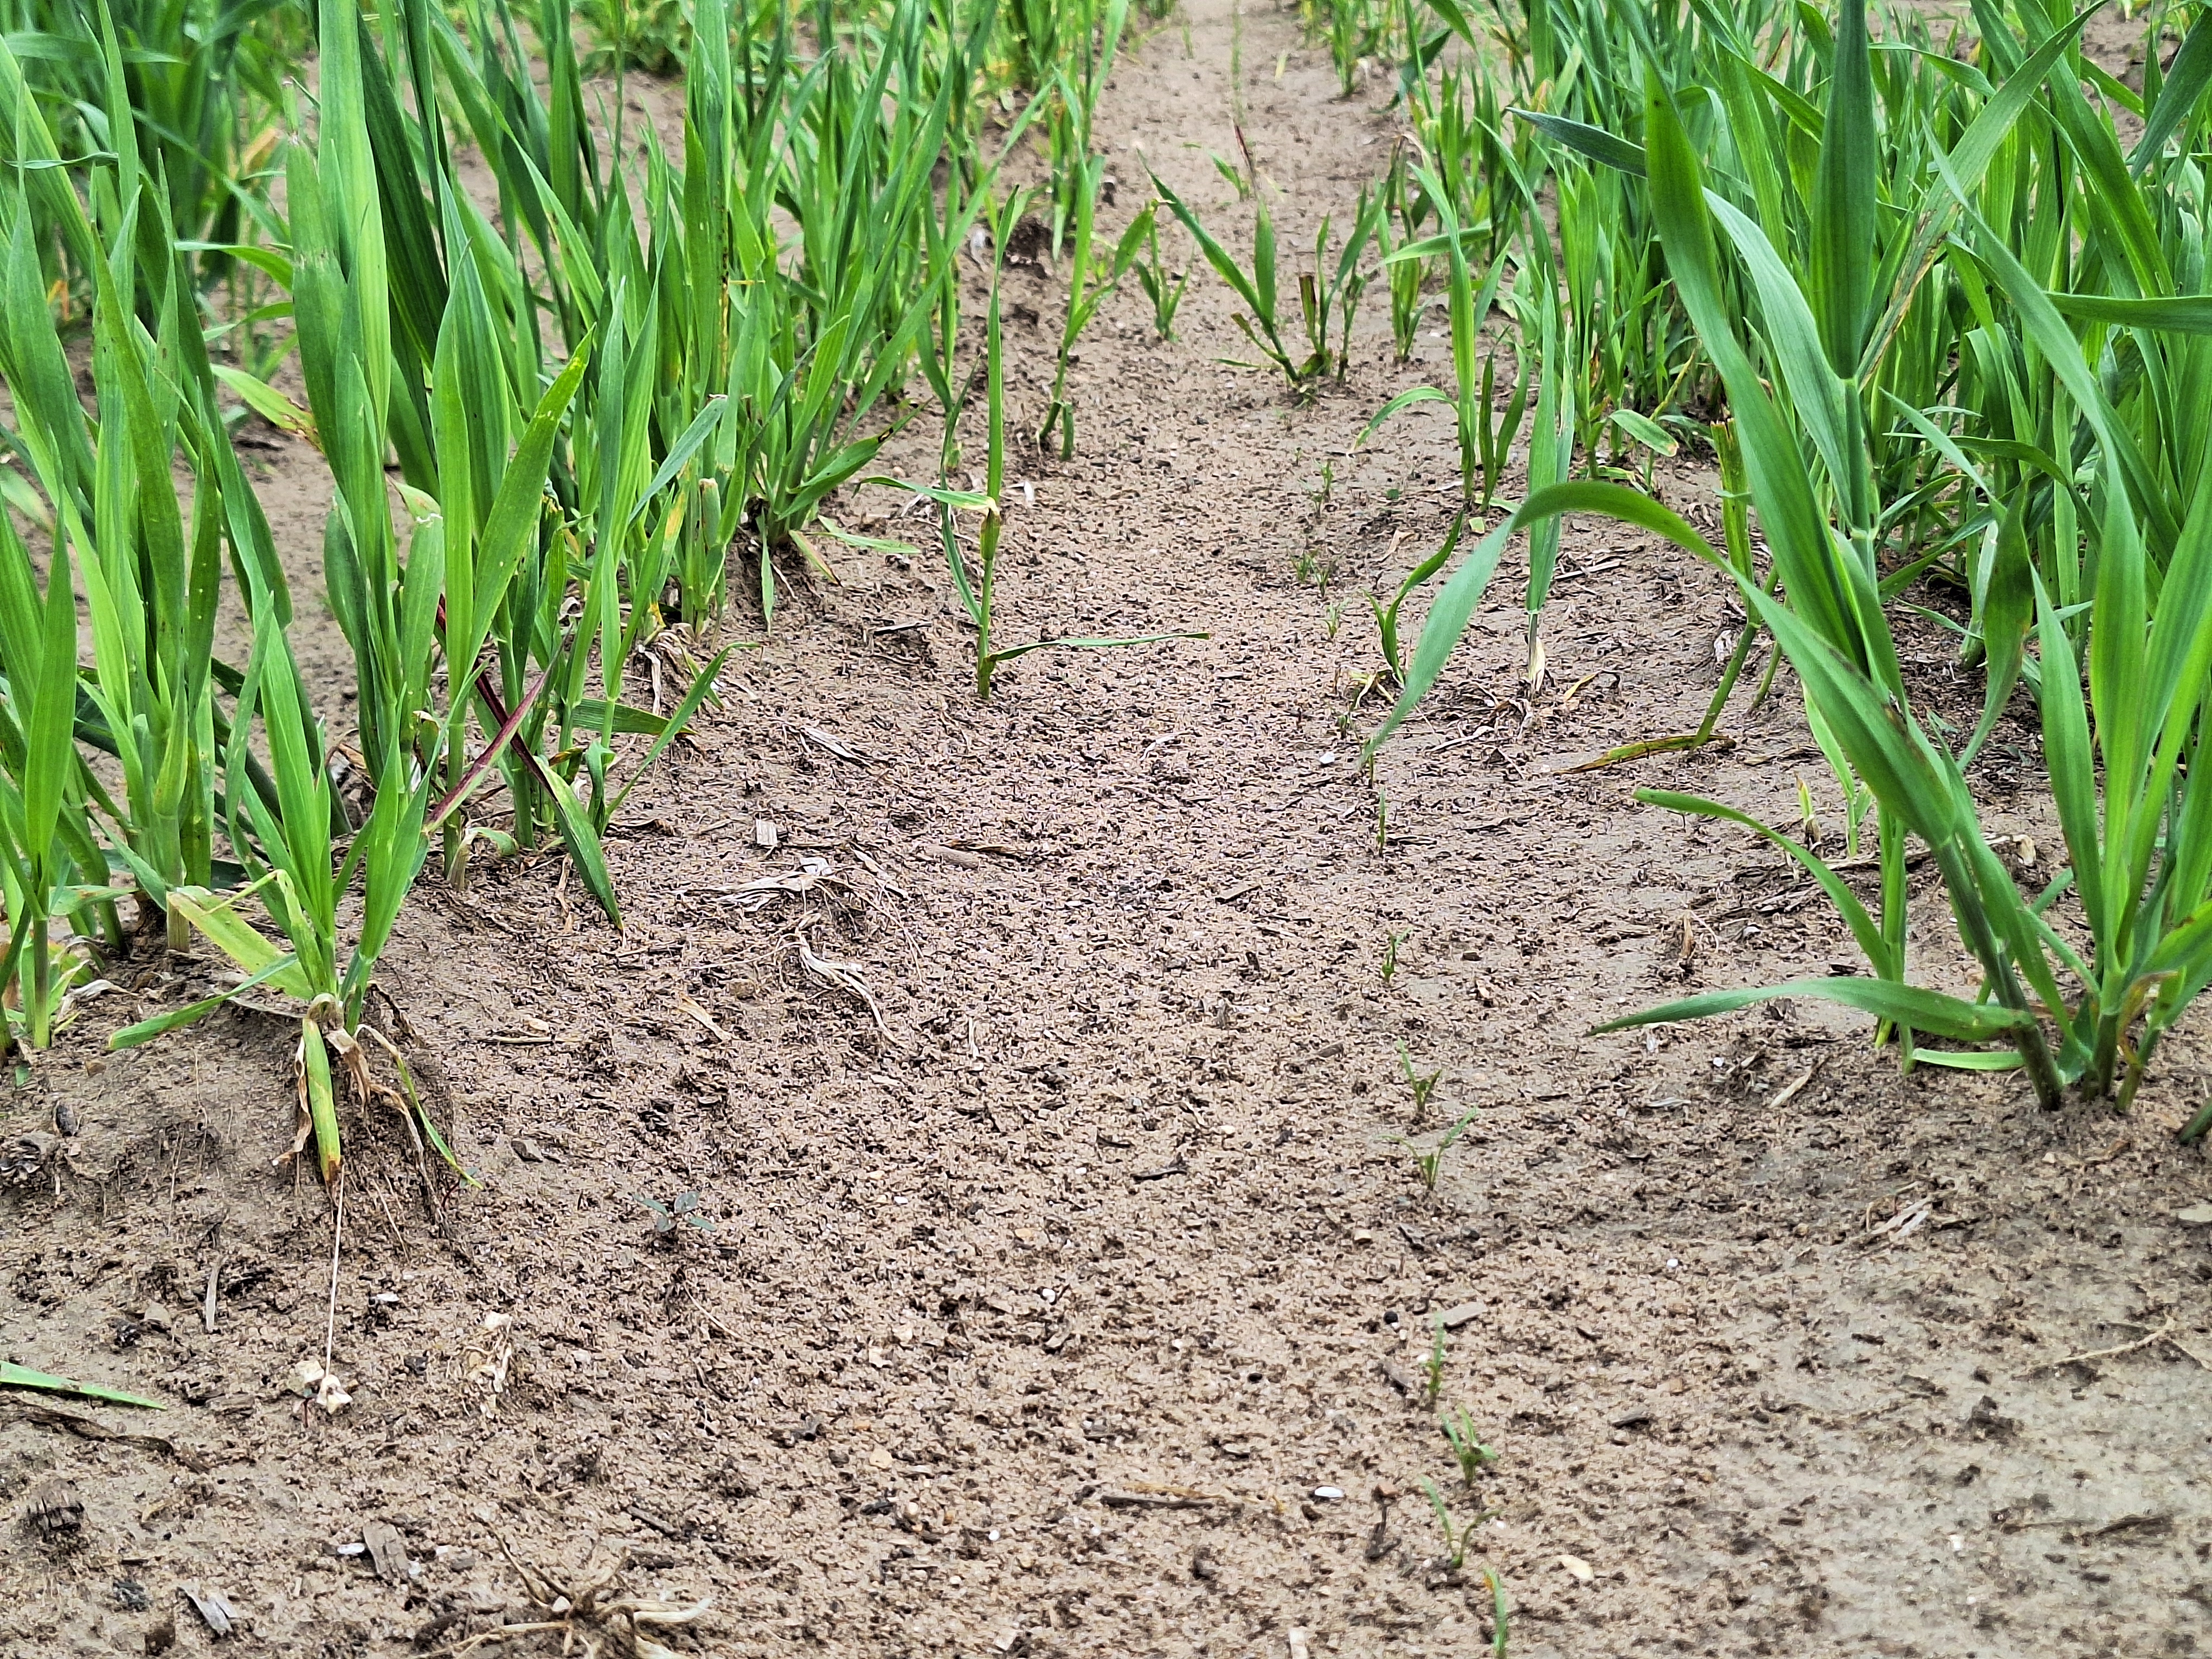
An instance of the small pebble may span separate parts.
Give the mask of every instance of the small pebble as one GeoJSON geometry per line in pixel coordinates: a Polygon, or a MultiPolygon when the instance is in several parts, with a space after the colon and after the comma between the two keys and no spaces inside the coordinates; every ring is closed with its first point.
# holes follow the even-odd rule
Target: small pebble
{"type": "Polygon", "coordinates": [[[1315,1487],[1311,1495],[1315,1499],[1323,1502],[1340,1502],[1346,1495],[1341,1488],[1333,1486],[1324,1485],[1315,1487]]]}

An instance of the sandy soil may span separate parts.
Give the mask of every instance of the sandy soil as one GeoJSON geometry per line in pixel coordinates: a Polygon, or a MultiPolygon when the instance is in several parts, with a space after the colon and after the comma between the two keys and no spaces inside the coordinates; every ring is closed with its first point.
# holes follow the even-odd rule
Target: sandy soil
{"type": "MultiPolygon", "coordinates": [[[[476,1189],[439,1194],[362,1122],[335,1267],[330,1202],[289,1170],[289,1057],[282,1026],[246,1012],[112,1060],[105,1032],[185,994],[149,963],[0,1102],[0,1132],[78,1131],[0,1210],[0,1355],[170,1399],[165,1415],[0,1400],[0,1654],[454,1652],[481,1634],[611,1565],[642,1603],[712,1604],[671,1646],[712,1655],[1468,1655],[1488,1650],[1494,1570],[1518,1655],[2175,1655],[2212,1636],[2206,1235],[2175,1216],[2208,1195],[2203,1155],[2172,1144],[2208,1066],[2201,1019],[2168,1048],[2135,1114],[2040,1110],[2013,1079],[1898,1073],[1854,1023],[1801,1007],[1635,1037],[1584,1036],[1603,1017],[1694,987],[1767,981],[1850,959],[1848,941],[1788,866],[1745,838],[1635,805],[1636,783],[1695,787],[1781,820],[1802,779],[1836,812],[1789,684],[1721,750],[1589,775],[1559,769],[1610,744],[1693,725],[1715,680],[1724,597],[1680,559],[1611,526],[1575,524],[1547,629],[1553,679],[1529,702],[1511,569],[1438,695],[1382,759],[1388,838],[1353,762],[1377,650],[1366,604],[1443,533],[1453,474],[1445,421],[1417,414],[1354,454],[1368,413],[1443,365],[1440,338],[1393,367],[1381,294],[1370,294],[1351,383],[1297,409],[1237,356],[1224,295],[1194,279],[1177,343],[1157,343],[1134,288],[1108,306],[1083,349],[1075,462],[1018,461],[1001,635],[1207,629],[1206,641],[1025,659],[982,706],[966,691],[969,641],[940,565],[851,552],[727,678],[727,702],[635,797],[610,851],[629,926],[611,928],[552,860],[487,872],[465,898],[424,890],[384,980],[447,1081],[476,1189]],[[351,1407],[328,1421],[289,1392],[332,1310],[351,1407]],[[868,985],[882,1017],[803,972],[799,940],[868,985]],[[826,860],[812,890],[748,908],[743,884],[826,860]],[[1437,1423],[1449,1409],[1497,1455],[1468,1484],[1437,1423]],[[225,1597],[238,1628],[218,1645],[179,1587],[225,1597]],[[29,1516],[63,1481],[82,1522],[51,1538],[29,1516]],[[1413,1155],[1472,1110],[1429,1194],[1413,1155]],[[660,1237],[644,1203],[690,1193],[700,1222],[660,1237]],[[1425,1482],[1467,1544],[1455,1571],[1425,1482]]],[[[1247,131],[1291,242],[1381,168],[1394,129],[1267,12],[1245,20],[1247,131]]],[[[1130,212],[1146,159],[1214,219],[1246,226],[1206,155],[1231,152],[1228,4],[1201,0],[1127,58],[1101,117],[1130,212]]],[[[261,487],[308,583],[325,489],[313,456],[275,451],[261,487]]],[[[2047,836],[2021,782],[2036,739],[2024,723],[1993,743],[1983,780],[2000,830],[2047,836]]],[[[1980,695],[1931,633],[1917,663],[1936,705],[1966,715],[1980,695]]],[[[1053,336],[1018,325],[1017,410],[1042,412],[1053,336]]],[[[1935,890],[1917,896],[1929,971],[1947,971],[1949,931],[1935,890]]],[[[883,494],[847,504],[848,522],[922,538],[883,494]]],[[[1710,520],[1711,477],[1686,467],[1659,487],[1710,520]]],[[[1054,317],[1055,283],[1018,275],[1010,296],[1054,317]]],[[[467,1651],[558,1651],[554,1632],[467,1651]]]]}

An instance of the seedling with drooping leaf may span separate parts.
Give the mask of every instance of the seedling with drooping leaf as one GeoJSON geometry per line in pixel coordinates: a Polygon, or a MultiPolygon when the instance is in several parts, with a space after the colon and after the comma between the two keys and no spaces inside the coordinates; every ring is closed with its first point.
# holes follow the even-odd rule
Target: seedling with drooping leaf
{"type": "Polygon", "coordinates": [[[1152,181],[1157,195],[1179,219],[1212,267],[1243,303],[1231,319],[1301,400],[1311,397],[1316,382],[1340,368],[1352,313],[1364,283],[1358,265],[1381,214],[1382,197],[1362,191],[1353,230],[1338,255],[1332,275],[1328,262],[1329,224],[1325,217],[1315,243],[1314,270],[1298,276],[1300,316],[1307,339],[1303,354],[1284,337],[1289,321],[1279,314],[1277,235],[1264,189],[1256,195],[1253,257],[1249,270],[1203,224],[1181,198],[1155,175],[1152,181]],[[1333,328],[1340,344],[1330,347],[1333,328]]]}
{"type": "Polygon", "coordinates": [[[1449,1571],[1455,1574],[1462,1570],[1473,1532],[1481,1522],[1480,1517],[1461,1528],[1455,1528],[1447,1504],[1434,1483],[1425,1477],[1421,1483],[1437,1520],[1443,1541],[1443,1560],[1449,1571]]]}

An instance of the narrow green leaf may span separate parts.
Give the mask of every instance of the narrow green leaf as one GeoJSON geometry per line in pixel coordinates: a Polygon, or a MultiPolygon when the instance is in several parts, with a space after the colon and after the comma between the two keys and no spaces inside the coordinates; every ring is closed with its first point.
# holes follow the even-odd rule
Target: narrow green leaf
{"type": "Polygon", "coordinates": [[[193,1023],[240,995],[278,978],[297,965],[297,955],[287,952],[236,986],[194,1002],[121,1029],[110,1036],[108,1046],[111,1052],[133,1047],[193,1023]]]}
{"type": "Polygon", "coordinates": [[[101,1384],[86,1383],[33,1370],[11,1362],[0,1361],[0,1388],[24,1389],[42,1392],[71,1395],[110,1403],[152,1410],[167,1410],[165,1404],[101,1384]]]}
{"type": "Polygon", "coordinates": [[[1790,981],[1767,988],[1715,991],[1676,1001],[1593,1027],[1592,1036],[1712,1017],[1778,999],[1804,999],[1832,1002],[1928,1034],[1960,1042],[1988,1042],[2025,1028],[2029,1017],[1991,1005],[1973,1003],[1944,994],[1888,980],[1840,976],[1790,981]]]}
{"type": "Polygon", "coordinates": [[[1511,107],[1507,112],[1588,158],[1638,178],[1644,177],[1646,167],[1644,149],[1601,129],[1553,114],[1511,107]]]}
{"type": "Polygon", "coordinates": [[[562,841],[576,869],[601,909],[618,928],[622,924],[618,905],[599,836],[568,782],[559,776],[539,754],[529,750],[526,757],[544,785],[553,805],[562,841]]]}

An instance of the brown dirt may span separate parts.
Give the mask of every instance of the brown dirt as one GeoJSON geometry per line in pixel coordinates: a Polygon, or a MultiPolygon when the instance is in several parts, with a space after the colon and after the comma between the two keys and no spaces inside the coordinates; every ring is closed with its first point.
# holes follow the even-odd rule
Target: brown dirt
{"type": "MultiPolygon", "coordinates": [[[[1788,690],[1704,757],[1562,776],[1560,762],[1694,721],[1713,683],[1724,598],[1683,562],[1613,526],[1576,524],[1547,629],[1554,680],[1527,702],[1511,570],[1437,698],[1382,759],[1389,846],[1340,720],[1377,654],[1364,597],[1441,534],[1451,469],[1443,422],[1419,415],[1353,455],[1368,411],[1440,364],[1389,367],[1382,296],[1370,295],[1352,383],[1304,409],[1213,358],[1235,341],[1219,289],[1194,280],[1178,344],[1156,345],[1133,289],[1085,343],[1077,462],[1019,461],[1001,635],[1206,628],[1210,641],[1025,659],[981,707],[963,689],[969,641],[940,568],[851,554],[730,677],[728,702],[635,798],[610,851],[629,925],[617,933],[549,860],[488,872],[465,899],[425,887],[383,978],[450,1083],[463,1155],[485,1178],[429,1221],[414,1168],[361,1125],[335,1285],[337,1364],[355,1404],[329,1421],[287,1392],[295,1364],[321,1354],[332,1290],[330,1203],[288,1170],[289,1055],[281,1025],[246,1012],[121,1058],[99,1057],[106,1030],[185,994],[165,982],[100,1003],[1,1108],[10,1136],[78,1114],[67,1153],[0,1210],[0,1354],[172,1399],[163,1417],[68,1405],[82,1419],[175,1443],[93,1439],[20,1401],[0,1403],[0,1655],[139,1652],[174,1613],[178,1650],[358,1656],[452,1644],[528,1605],[501,1541],[568,1583],[586,1550],[628,1548],[632,1590],[714,1606],[676,1648],[718,1654],[1468,1655],[1488,1649],[1481,1563],[1503,1577],[1516,1654],[2171,1655],[2212,1635],[2205,1237],[2173,1214],[2207,1195],[2203,1156],[2172,1144],[2207,1066],[2201,1020],[2167,1048],[2136,1113],[2039,1112],[2015,1080],[1896,1072],[1856,1024],[1801,1006],[1644,1036],[1585,1036],[1600,1018],[1680,991],[1819,972],[1849,945],[1790,868],[1741,837],[1634,805],[1632,784],[1668,782],[1784,817],[1801,777],[1836,810],[1788,690]],[[1463,1408],[1498,1461],[1467,1491],[1423,1394],[1436,1316],[1450,1320],[1437,1404],[1463,1408]],[[811,854],[836,872],[811,894],[745,910],[732,890],[811,854]],[[799,937],[872,987],[886,1027],[798,966],[799,937]],[[1427,1195],[1403,1145],[1480,1109],[1427,1195]],[[656,1240],[641,1200],[690,1191],[710,1224],[656,1240]],[[84,1513],[52,1539],[20,1517],[61,1478],[84,1513]],[[416,1574],[388,1584],[350,1545],[392,1528],[416,1574]],[[178,1585],[225,1595],[241,1628],[216,1650],[178,1585]],[[1474,1540],[1451,1572],[1424,1481],[1474,1540]],[[1424,1117],[1401,1074],[1400,1049],[1443,1079],[1424,1117]]],[[[1248,131],[1291,236],[1379,170],[1392,134],[1272,12],[1246,20],[1248,131]]],[[[1103,116],[1124,180],[1152,164],[1231,223],[1205,149],[1228,153],[1229,9],[1210,0],[1129,56],[1103,116]]],[[[312,457],[283,453],[263,485],[310,582],[323,487],[312,457]]],[[[2033,732],[1995,744],[1986,780],[2000,829],[2044,835],[2015,787],[2033,732]]],[[[1042,409],[1051,340],[1018,328],[1019,410],[1042,409]]],[[[1979,696],[1931,635],[1918,665],[1947,709],[1979,696]]],[[[1940,971],[1950,930],[1927,890],[1919,937],[1940,971]]],[[[1702,513],[1711,481],[1686,468],[1660,486],[1702,513]]],[[[1049,314],[1053,283],[1017,276],[1012,295],[1049,314]]]]}

